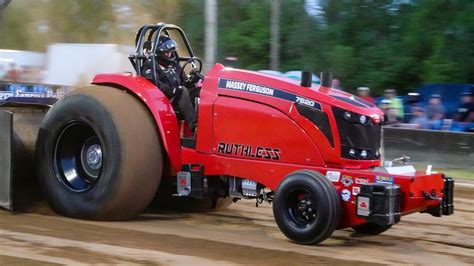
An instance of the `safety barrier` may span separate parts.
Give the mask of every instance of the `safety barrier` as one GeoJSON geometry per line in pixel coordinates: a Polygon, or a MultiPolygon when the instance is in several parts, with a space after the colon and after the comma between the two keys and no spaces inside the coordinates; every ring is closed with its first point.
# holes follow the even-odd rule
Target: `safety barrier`
{"type": "Polygon", "coordinates": [[[432,164],[437,167],[448,168],[453,168],[472,169],[474,172],[474,133],[465,133],[442,131],[436,131],[400,128],[384,127],[384,157],[389,160],[405,155],[411,157],[411,161],[415,163],[432,164]]]}

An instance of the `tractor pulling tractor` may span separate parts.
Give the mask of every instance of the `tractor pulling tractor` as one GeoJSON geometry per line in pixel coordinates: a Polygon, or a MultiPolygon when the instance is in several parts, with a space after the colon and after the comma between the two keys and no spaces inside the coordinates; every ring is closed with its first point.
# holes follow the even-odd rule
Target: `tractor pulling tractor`
{"type": "MultiPolygon", "coordinates": [[[[453,213],[453,180],[440,173],[421,172],[408,165],[382,167],[381,141],[383,114],[376,106],[350,94],[332,89],[327,75],[322,75],[321,86],[311,84],[311,73],[305,71],[300,82],[255,72],[230,68],[217,64],[204,77],[200,73],[202,62],[195,57],[183,31],[177,26],[161,23],[143,26],[137,33],[135,53],[130,59],[137,73],[97,75],[88,87],[75,90],[52,106],[33,135],[37,136],[34,159],[37,179],[50,206],[59,214],[73,218],[99,220],[129,220],[144,211],[155,197],[171,206],[200,204],[215,207],[222,200],[255,199],[257,203],[271,202],[276,223],[284,235],[296,243],[305,244],[319,243],[330,237],[334,230],[352,227],[355,231],[366,234],[378,234],[387,230],[404,215],[423,211],[437,217],[453,213]],[[193,134],[182,121],[179,111],[155,84],[141,76],[143,63],[150,58],[154,72],[159,69],[155,62],[156,43],[160,35],[171,36],[180,46],[176,53],[188,76],[196,75],[202,79],[200,95],[195,102],[198,118],[197,132],[193,134]]],[[[0,205],[12,209],[12,188],[15,183],[15,158],[8,158],[0,171],[0,205]]],[[[1,132],[2,146],[13,149],[18,140],[11,140],[21,135],[7,106],[2,106],[1,132]]],[[[2,156],[14,156],[13,152],[4,152],[2,156]]]]}

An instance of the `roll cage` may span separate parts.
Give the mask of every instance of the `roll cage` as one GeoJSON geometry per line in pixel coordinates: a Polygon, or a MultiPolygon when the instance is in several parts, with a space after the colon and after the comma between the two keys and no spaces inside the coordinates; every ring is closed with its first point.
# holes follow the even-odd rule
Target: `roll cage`
{"type": "MultiPolygon", "coordinates": [[[[159,23],[155,24],[150,24],[142,26],[137,32],[135,40],[135,53],[129,56],[129,59],[137,74],[142,76],[142,70],[145,60],[151,59],[151,65],[153,72],[153,80],[156,85],[157,82],[157,70],[159,70],[156,63],[156,56],[157,44],[160,36],[164,35],[172,37],[178,44],[180,51],[176,51],[178,60],[178,62],[188,61],[196,58],[185,34],[181,28],[172,24],[159,23]],[[183,49],[179,44],[184,44],[185,50],[181,50],[183,49]],[[180,40],[176,40],[179,36],[180,40]],[[185,53],[185,56],[181,55],[185,53]]],[[[199,71],[201,71],[202,63],[199,67],[199,71]]]]}

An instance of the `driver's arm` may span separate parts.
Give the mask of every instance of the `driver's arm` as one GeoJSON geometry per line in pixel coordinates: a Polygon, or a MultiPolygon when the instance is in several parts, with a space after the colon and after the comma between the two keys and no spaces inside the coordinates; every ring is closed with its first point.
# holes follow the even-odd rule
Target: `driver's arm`
{"type": "Polygon", "coordinates": [[[177,65],[177,69],[178,73],[181,73],[180,76],[182,83],[183,86],[190,88],[190,87],[194,87],[197,82],[198,82],[200,78],[195,75],[191,74],[191,75],[188,79],[188,77],[181,66],[178,63],[177,65]]]}

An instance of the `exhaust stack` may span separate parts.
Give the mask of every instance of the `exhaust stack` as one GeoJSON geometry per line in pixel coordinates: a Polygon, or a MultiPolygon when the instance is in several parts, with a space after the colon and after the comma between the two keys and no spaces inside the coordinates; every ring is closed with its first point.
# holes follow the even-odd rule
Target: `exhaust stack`
{"type": "Polygon", "coordinates": [[[312,83],[312,72],[310,71],[302,71],[300,86],[305,87],[311,87],[312,83]]]}
{"type": "Polygon", "coordinates": [[[332,82],[333,78],[332,76],[332,72],[321,72],[320,74],[321,86],[331,88],[332,86],[332,82]]]}

